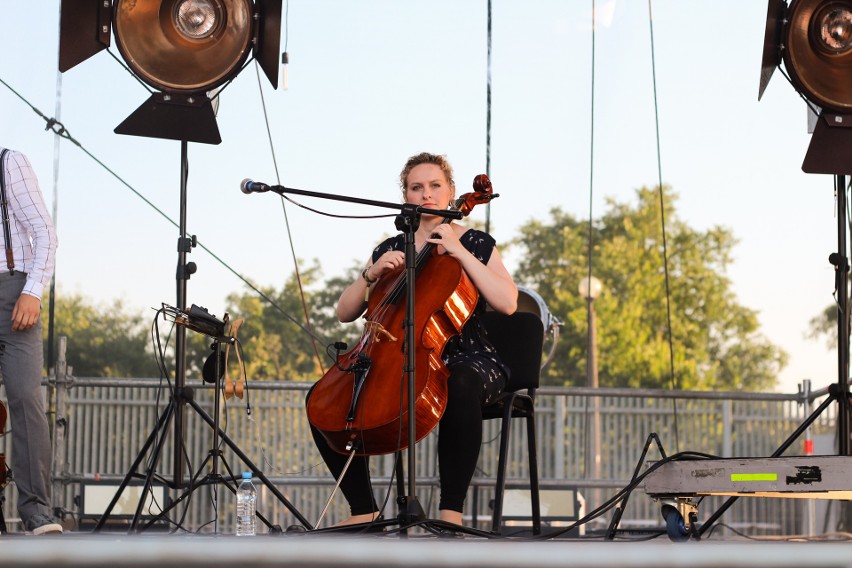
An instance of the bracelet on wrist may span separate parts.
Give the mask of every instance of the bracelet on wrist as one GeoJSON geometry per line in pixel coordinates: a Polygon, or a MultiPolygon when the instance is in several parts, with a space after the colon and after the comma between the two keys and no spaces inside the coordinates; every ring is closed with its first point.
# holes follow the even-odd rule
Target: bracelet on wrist
{"type": "Polygon", "coordinates": [[[377,282],[379,280],[377,279],[370,279],[368,275],[369,267],[363,269],[361,275],[367,284],[368,287],[377,282]]]}

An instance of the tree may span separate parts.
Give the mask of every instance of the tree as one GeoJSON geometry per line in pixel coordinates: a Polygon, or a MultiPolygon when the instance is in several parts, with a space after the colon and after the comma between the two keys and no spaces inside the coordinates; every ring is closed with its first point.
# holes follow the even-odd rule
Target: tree
{"type": "MultiPolygon", "coordinates": [[[[76,377],[159,377],[159,371],[150,346],[149,324],[143,316],[128,313],[122,302],[118,300],[114,305],[98,307],[91,304],[89,300],[79,295],[64,296],[56,294],[54,316],[54,332],[56,337],[67,336],[66,358],[76,377]]],[[[43,332],[46,343],[48,329],[47,322],[43,322],[43,332]]]]}
{"type": "Polygon", "coordinates": [[[838,309],[836,304],[830,304],[819,314],[813,317],[810,321],[807,336],[812,339],[825,338],[827,348],[832,348],[836,347],[838,339],[838,320],[837,315],[838,309]]]}
{"type": "Polygon", "coordinates": [[[351,268],[346,275],[333,278],[323,283],[319,281],[321,273],[316,261],[312,266],[301,272],[301,284],[311,316],[311,328],[306,324],[300,294],[300,285],[294,273],[280,290],[265,287],[262,292],[274,305],[253,291],[229,296],[228,301],[231,320],[242,318],[246,319],[237,335],[242,341],[247,374],[250,379],[278,379],[316,381],[333,361],[326,353],[327,346],[337,341],[347,341],[351,344],[357,333],[357,324],[342,325],[337,321],[335,308],[340,292],[357,275],[358,267],[351,268]],[[316,338],[312,338],[310,330],[316,338]]]}
{"type": "MultiPolygon", "coordinates": [[[[306,324],[300,294],[300,284],[294,272],[280,290],[270,287],[260,289],[265,298],[253,290],[229,295],[227,302],[227,311],[232,322],[241,317],[246,320],[237,334],[242,344],[247,373],[249,379],[279,379],[313,381],[319,378],[333,361],[326,353],[327,345],[341,340],[353,346],[360,332],[360,323],[342,324],[336,318],[336,301],[343,289],[356,278],[360,270],[360,263],[352,265],[343,275],[320,282],[321,272],[316,262],[301,273],[301,282],[311,317],[311,328],[306,324]],[[316,340],[305,329],[311,330],[316,340]]],[[[64,296],[56,295],[54,315],[55,336],[68,336],[66,357],[77,377],[160,377],[150,333],[151,323],[144,315],[129,314],[121,301],[110,306],[97,307],[81,295],[64,296]]],[[[186,356],[188,379],[199,378],[205,361],[210,356],[213,338],[187,329],[186,356]]],[[[174,328],[160,317],[159,328],[165,368],[174,377],[174,328]]],[[[240,376],[235,357],[231,355],[229,372],[232,379],[240,376]]],[[[44,332],[46,353],[47,327],[45,323],[44,332]]],[[[150,320],[156,315],[152,309],[150,320]]]]}
{"type": "MultiPolygon", "coordinates": [[[[737,303],[726,274],[735,240],[729,230],[718,226],[699,233],[677,218],[674,203],[676,196],[670,189],[664,188],[673,353],[677,389],[764,389],[774,387],[778,373],[786,363],[787,355],[758,333],[757,313],[737,303]]],[[[592,271],[605,285],[594,306],[597,318],[599,385],[615,387],[671,388],[670,358],[659,190],[644,187],[636,191],[638,203],[634,205],[608,200],[605,214],[591,223],[592,271]]],[[[577,292],[578,282],[588,274],[589,221],[579,221],[557,208],[552,210],[549,224],[533,220],[521,227],[521,236],[512,242],[523,250],[516,280],[537,290],[552,313],[564,323],[554,363],[547,368],[542,381],[548,384],[582,385],[586,383],[587,303],[577,292]]]]}

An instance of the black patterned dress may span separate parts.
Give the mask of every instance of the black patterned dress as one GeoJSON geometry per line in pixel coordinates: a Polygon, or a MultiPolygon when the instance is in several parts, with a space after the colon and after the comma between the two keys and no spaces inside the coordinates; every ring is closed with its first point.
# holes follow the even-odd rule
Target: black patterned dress
{"type": "MultiPolygon", "coordinates": [[[[481,297],[472,315],[460,334],[451,339],[445,347],[442,357],[449,370],[447,406],[438,426],[438,461],[441,492],[438,508],[462,512],[467,492],[477,464],[482,438],[482,408],[500,394],[508,377],[508,369],[499,359],[493,346],[489,343],[478,315],[486,306],[481,297]]],[[[340,485],[354,516],[379,511],[371,482],[367,456],[355,456],[340,485]]],[[[482,264],[487,264],[495,247],[495,241],[489,234],[470,228],[459,240],[482,264]]],[[[320,432],[311,426],[313,437],[320,453],[335,478],[340,478],[348,457],[332,450],[320,432]]],[[[393,250],[404,251],[404,235],[400,234],[384,241],[373,252],[373,263],[385,252],[393,250]]]]}
{"type": "MultiPolygon", "coordinates": [[[[482,377],[482,405],[489,404],[501,393],[507,381],[509,370],[498,357],[495,349],[488,340],[478,315],[485,309],[485,300],[480,296],[478,303],[471,317],[460,333],[449,340],[442,354],[442,360],[451,371],[457,364],[470,364],[482,377]]],[[[462,245],[482,263],[487,265],[497,242],[487,233],[474,229],[468,229],[459,239],[462,245]]],[[[375,248],[372,255],[373,264],[385,253],[391,251],[404,251],[405,241],[402,233],[384,241],[375,248]]]]}

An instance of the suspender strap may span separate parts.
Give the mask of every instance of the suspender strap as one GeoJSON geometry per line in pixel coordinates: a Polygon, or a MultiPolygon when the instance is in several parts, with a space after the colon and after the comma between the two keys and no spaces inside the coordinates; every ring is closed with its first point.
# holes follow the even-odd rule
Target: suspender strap
{"type": "Polygon", "coordinates": [[[4,149],[0,154],[0,213],[2,213],[5,251],[7,266],[11,275],[15,273],[11,234],[5,178],[6,176],[6,170],[5,163],[8,150],[4,149]]]}

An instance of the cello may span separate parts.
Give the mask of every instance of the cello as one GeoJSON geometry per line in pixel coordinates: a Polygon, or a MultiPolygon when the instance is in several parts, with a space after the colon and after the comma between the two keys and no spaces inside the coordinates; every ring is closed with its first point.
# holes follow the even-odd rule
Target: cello
{"type": "MultiPolygon", "coordinates": [[[[406,285],[403,268],[387,274],[375,284],[366,309],[364,331],[358,344],[351,350],[339,356],[336,362],[315,385],[307,402],[308,420],[324,437],[332,449],[342,454],[373,455],[392,453],[409,447],[408,391],[404,366],[405,358],[404,337],[406,285]]],[[[479,293],[455,258],[438,254],[435,244],[426,243],[417,254],[415,288],[419,289],[415,307],[415,364],[417,369],[414,393],[415,441],[421,440],[437,426],[446,406],[449,371],[441,359],[443,348],[451,337],[457,335],[470,318],[479,299],[479,293]],[[418,287],[417,282],[428,282],[430,286],[418,287]]],[[[497,197],[487,176],[480,174],[473,181],[474,192],[462,195],[452,206],[466,216],[478,205],[497,197]]]]}

